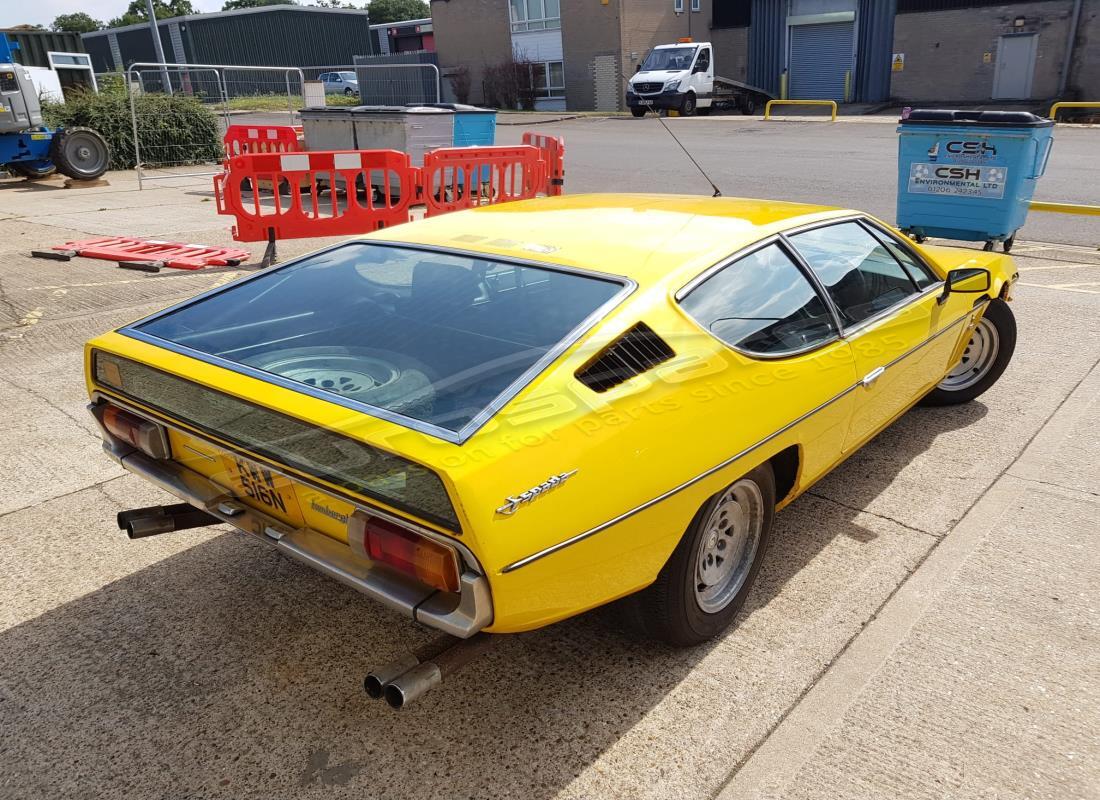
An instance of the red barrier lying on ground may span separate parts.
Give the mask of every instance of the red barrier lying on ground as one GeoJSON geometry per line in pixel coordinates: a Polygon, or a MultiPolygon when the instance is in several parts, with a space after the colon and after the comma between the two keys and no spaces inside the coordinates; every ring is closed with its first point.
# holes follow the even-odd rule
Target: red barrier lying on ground
{"type": "Polygon", "coordinates": [[[497,146],[481,147],[443,148],[425,153],[421,181],[421,192],[428,217],[463,209],[532,198],[543,188],[545,168],[538,149],[529,145],[508,147],[497,146]]]}
{"type": "Polygon", "coordinates": [[[301,145],[302,126],[264,125],[239,125],[235,124],[228,127],[223,138],[226,159],[246,153],[269,153],[300,152],[305,148],[301,145]]]}
{"type": "Polygon", "coordinates": [[[156,262],[172,268],[195,270],[210,266],[235,266],[252,257],[249,251],[237,248],[228,248],[125,237],[98,237],[92,239],[68,242],[51,248],[57,251],[74,251],[78,256],[123,262],[156,262]]]}
{"type": "Polygon", "coordinates": [[[390,150],[368,151],[326,151],[291,153],[250,153],[229,159],[226,172],[214,177],[218,213],[236,217],[233,237],[240,242],[361,234],[408,221],[410,205],[416,192],[416,175],[407,154],[390,150]]]}
{"type": "Polygon", "coordinates": [[[546,182],[542,190],[548,196],[558,196],[563,193],[564,179],[564,162],[565,150],[564,139],[531,132],[524,132],[522,139],[523,144],[533,146],[540,150],[541,157],[546,167],[546,182]]]}

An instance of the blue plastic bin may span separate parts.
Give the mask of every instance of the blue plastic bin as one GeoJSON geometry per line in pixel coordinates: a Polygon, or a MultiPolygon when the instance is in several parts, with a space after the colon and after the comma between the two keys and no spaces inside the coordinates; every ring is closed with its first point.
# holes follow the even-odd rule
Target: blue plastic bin
{"type": "Polygon", "coordinates": [[[997,241],[1003,242],[1006,253],[1011,247],[1017,230],[1023,226],[1038,178],[1044,173],[1052,145],[1053,122],[1027,112],[986,111],[915,110],[899,124],[897,226],[920,240],[930,236],[969,241],[985,241],[987,250],[997,241]]]}
{"type": "MultiPolygon", "coordinates": [[[[418,105],[454,111],[454,119],[452,139],[452,145],[457,147],[478,146],[493,146],[495,142],[495,133],[498,111],[465,104],[453,103],[428,103],[418,105]]],[[[481,179],[483,183],[490,181],[490,167],[484,167],[481,171],[481,179]]],[[[463,183],[464,179],[460,174],[459,183],[463,183]]]]}

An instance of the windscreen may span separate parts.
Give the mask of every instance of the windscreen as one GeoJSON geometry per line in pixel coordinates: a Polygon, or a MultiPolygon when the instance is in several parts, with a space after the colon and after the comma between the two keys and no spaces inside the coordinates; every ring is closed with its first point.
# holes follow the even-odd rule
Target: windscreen
{"type": "Polygon", "coordinates": [[[582,333],[581,325],[624,289],[622,284],[605,278],[452,253],[355,242],[257,276],[135,326],[142,333],[284,379],[307,393],[359,403],[457,433],[484,411],[521,388],[524,376],[582,333]]]}
{"type": "Polygon", "coordinates": [[[696,49],[693,45],[684,47],[653,49],[643,63],[641,71],[682,71],[690,68],[696,49]]]}

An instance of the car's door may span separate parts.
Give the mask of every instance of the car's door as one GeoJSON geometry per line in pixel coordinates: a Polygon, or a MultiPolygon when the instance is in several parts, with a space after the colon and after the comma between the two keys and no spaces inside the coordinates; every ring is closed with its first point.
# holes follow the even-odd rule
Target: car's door
{"type": "Polygon", "coordinates": [[[713,67],[710,47],[703,47],[698,51],[691,75],[691,86],[695,90],[698,105],[705,107],[710,106],[710,98],[713,88],[713,67]]]}
{"type": "Polygon", "coordinates": [[[938,277],[907,248],[883,230],[865,220],[850,219],[823,225],[789,235],[789,241],[813,272],[833,303],[845,338],[851,345],[861,386],[855,393],[855,412],[843,449],[853,450],[905,410],[941,379],[958,337],[944,334],[944,327],[954,321],[946,319],[939,301],[940,283],[938,277]]]}
{"type": "MultiPolygon", "coordinates": [[[[857,378],[850,347],[840,336],[836,321],[822,293],[785,243],[776,238],[737,258],[679,292],[680,305],[697,323],[734,350],[737,357],[729,375],[717,380],[724,387],[744,387],[744,391],[719,391],[711,412],[737,433],[753,431],[751,439],[789,430],[789,437],[801,447],[800,484],[810,483],[839,460],[853,407],[852,388],[857,378]]],[[[754,443],[740,438],[738,447],[754,443]]]]}

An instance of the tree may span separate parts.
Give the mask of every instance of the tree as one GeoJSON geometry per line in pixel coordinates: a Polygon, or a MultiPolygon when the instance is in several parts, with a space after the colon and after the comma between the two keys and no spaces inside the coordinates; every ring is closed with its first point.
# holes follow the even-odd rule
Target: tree
{"type": "Polygon", "coordinates": [[[428,4],[422,0],[372,0],[367,8],[371,24],[399,22],[407,20],[430,18],[431,14],[428,4]]]}
{"type": "Polygon", "coordinates": [[[102,22],[83,12],[58,15],[51,25],[51,30],[59,32],[69,32],[86,33],[99,30],[104,27],[102,22]]]}
{"type": "MultiPolygon", "coordinates": [[[[190,15],[195,13],[190,0],[154,0],[154,12],[157,19],[162,19],[190,15]]],[[[148,22],[147,8],[145,0],[131,0],[126,12],[119,17],[110,20],[107,27],[117,27],[148,22]]]]}
{"type": "Polygon", "coordinates": [[[316,7],[324,8],[347,9],[357,9],[359,8],[350,2],[342,2],[342,0],[316,0],[313,4],[316,7]]]}
{"type": "Polygon", "coordinates": [[[226,11],[277,5],[297,5],[296,0],[227,0],[224,4],[222,10],[226,11]]]}

